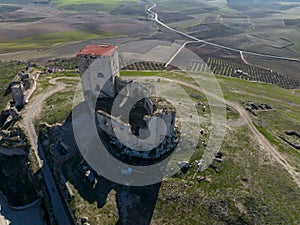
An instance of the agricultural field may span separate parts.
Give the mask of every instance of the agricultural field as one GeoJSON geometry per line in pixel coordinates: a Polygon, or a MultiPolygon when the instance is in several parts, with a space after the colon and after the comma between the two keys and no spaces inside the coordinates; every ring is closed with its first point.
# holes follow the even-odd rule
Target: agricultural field
{"type": "MultiPolygon", "coordinates": [[[[147,20],[147,15],[144,3],[140,4],[136,1],[128,1],[128,4],[120,4],[120,1],[111,2],[103,1],[103,4],[108,5],[111,9],[111,14],[103,11],[104,9],[100,3],[98,11],[96,5],[85,4],[83,8],[79,1],[75,4],[80,10],[74,11],[67,9],[54,7],[50,4],[24,4],[10,6],[4,5],[0,5],[0,31],[1,49],[0,53],[6,53],[47,49],[68,43],[76,43],[80,41],[95,40],[100,40],[104,38],[114,38],[124,36],[130,36],[134,34],[136,36],[145,35],[158,29],[153,23],[147,20]]],[[[69,1],[63,1],[58,5],[65,6],[71,6],[69,1]]]]}
{"type": "Polygon", "coordinates": [[[208,24],[201,24],[196,26],[188,27],[187,30],[189,33],[191,35],[200,39],[205,39],[215,37],[220,37],[236,35],[242,32],[234,28],[231,28],[219,23],[210,23],[208,24]]]}
{"type": "Polygon", "coordinates": [[[126,70],[147,70],[151,71],[160,70],[165,70],[166,68],[164,63],[148,62],[139,62],[137,63],[133,63],[121,69],[126,70]]]}
{"type": "MultiPolygon", "coordinates": [[[[247,65],[239,64],[224,60],[215,58],[209,58],[207,63],[213,73],[220,75],[229,76],[251,81],[257,81],[261,82],[274,84],[283,88],[293,89],[300,88],[300,81],[291,79],[284,75],[280,74],[275,71],[268,69],[252,66],[247,65]]],[[[193,71],[195,67],[194,66],[190,69],[193,71]]]]}
{"type": "Polygon", "coordinates": [[[79,12],[89,11],[93,11],[112,12],[112,14],[121,14],[131,16],[136,15],[145,16],[145,10],[143,6],[144,5],[139,3],[141,2],[137,0],[125,0],[127,1],[119,0],[114,0],[110,1],[100,0],[101,1],[93,0],[86,0],[88,1],[80,0],[52,0],[51,3],[52,4],[59,9],[64,10],[81,11],[79,12]],[[129,10],[132,11],[132,14],[128,13],[129,10]]]}
{"type": "Polygon", "coordinates": [[[299,80],[300,78],[300,64],[299,62],[295,62],[277,59],[269,59],[262,57],[244,54],[244,57],[248,63],[270,69],[276,71],[289,77],[292,79],[299,80]]]}
{"type": "Polygon", "coordinates": [[[121,37],[117,38],[111,38],[113,39],[108,38],[96,39],[79,41],[75,42],[56,45],[52,47],[32,52],[33,51],[23,52],[12,52],[8,53],[0,54],[0,60],[7,60],[7,57],[22,61],[36,61],[42,64],[42,65],[46,65],[48,60],[54,60],[57,58],[71,58],[78,53],[78,51],[84,47],[84,46],[89,44],[94,45],[108,44],[109,45],[120,45],[124,43],[133,39],[129,37],[121,37]]]}
{"type": "Polygon", "coordinates": [[[11,6],[4,5],[0,6],[0,13],[11,12],[13,12],[17,10],[22,9],[22,7],[15,6],[11,6]]]}
{"type": "Polygon", "coordinates": [[[71,42],[89,39],[98,39],[104,37],[114,37],[118,35],[107,32],[103,32],[98,34],[94,33],[89,33],[81,31],[66,31],[64,32],[57,32],[39,35],[8,41],[4,41],[0,43],[0,49],[1,47],[0,53],[15,51],[37,50],[39,49],[48,48],[55,45],[71,42]]]}
{"type": "Polygon", "coordinates": [[[138,0],[128,0],[124,2],[123,0],[113,0],[109,2],[108,2],[104,0],[53,0],[50,2],[58,4],[61,6],[65,5],[80,4],[109,4],[123,4],[129,2],[138,2],[138,0]]]}
{"type": "Polygon", "coordinates": [[[266,3],[261,2],[255,3],[250,1],[241,3],[237,1],[229,1],[228,5],[221,1],[205,2],[196,3],[192,1],[187,1],[183,4],[176,1],[160,1],[157,11],[161,14],[170,10],[178,12],[178,19],[184,15],[194,17],[187,20],[176,20],[168,22],[171,26],[182,31],[189,32],[191,35],[208,40],[212,42],[234,48],[252,51],[260,53],[271,54],[282,56],[299,58],[300,53],[299,48],[299,35],[297,19],[297,15],[296,11],[299,10],[300,4],[296,2],[289,2],[287,1],[278,3],[274,1],[266,3]],[[199,6],[199,9],[195,9],[195,5],[199,6]]]}

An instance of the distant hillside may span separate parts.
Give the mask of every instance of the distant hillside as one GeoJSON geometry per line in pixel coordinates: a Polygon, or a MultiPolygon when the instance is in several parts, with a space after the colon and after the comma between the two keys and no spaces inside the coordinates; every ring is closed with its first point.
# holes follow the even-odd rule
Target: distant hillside
{"type": "Polygon", "coordinates": [[[52,0],[0,0],[0,3],[13,4],[22,4],[33,3],[42,4],[46,4],[50,2],[52,0]]]}

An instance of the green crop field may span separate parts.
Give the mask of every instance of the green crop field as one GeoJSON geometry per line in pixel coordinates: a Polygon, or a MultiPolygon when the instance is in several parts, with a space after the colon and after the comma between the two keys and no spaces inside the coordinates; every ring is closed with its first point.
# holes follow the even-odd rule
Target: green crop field
{"type": "Polygon", "coordinates": [[[105,11],[109,11],[121,5],[128,3],[137,3],[140,1],[136,0],[125,0],[127,1],[119,0],[113,0],[109,1],[105,0],[53,0],[52,2],[57,4],[57,7],[76,11],[88,10],[105,11]]]}
{"type": "Polygon", "coordinates": [[[103,4],[124,4],[124,2],[138,2],[138,0],[126,0],[128,1],[120,0],[113,0],[109,1],[105,0],[54,0],[51,2],[58,3],[61,5],[79,4],[98,4],[96,3],[103,4]]]}
{"type": "Polygon", "coordinates": [[[17,10],[21,9],[21,7],[15,6],[0,6],[0,13],[11,12],[13,12],[17,10]]]}
{"type": "Polygon", "coordinates": [[[118,35],[107,32],[101,32],[97,34],[80,31],[65,31],[63,32],[57,32],[39,35],[32,36],[24,38],[11,40],[7,41],[0,42],[0,53],[16,51],[32,50],[45,48],[50,47],[55,45],[69,42],[76,41],[91,39],[97,39],[105,37],[113,37],[118,35]]]}

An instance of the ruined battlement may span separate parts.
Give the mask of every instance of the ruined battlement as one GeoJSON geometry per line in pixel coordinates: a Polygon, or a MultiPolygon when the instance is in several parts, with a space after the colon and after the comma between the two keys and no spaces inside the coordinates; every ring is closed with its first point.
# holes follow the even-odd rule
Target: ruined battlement
{"type": "Polygon", "coordinates": [[[77,54],[81,76],[81,81],[86,102],[93,101],[97,102],[95,107],[97,126],[100,131],[105,133],[118,150],[119,154],[126,156],[147,159],[157,159],[174,149],[176,146],[177,134],[175,126],[176,114],[175,108],[166,100],[153,96],[155,93],[154,89],[151,85],[147,88],[131,80],[122,79],[119,75],[118,50],[116,46],[94,46],[88,45],[77,54]],[[152,140],[163,140],[163,142],[149,152],[141,152],[137,149],[130,149],[125,146],[138,146],[142,149],[149,149],[150,144],[139,140],[143,140],[149,137],[152,140]],[[126,140],[133,143],[124,143],[116,136],[116,130],[121,130],[128,134],[133,135],[139,139],[126,140]],[[155,132],[151,133],[149,129],[150,123],[156,128],[155,132]],[[166,129],[160,129],[163,120],[166,129]],[[116,111],[112,112],[113,106],[116,111]],[[149,97],[148,89],[151,92],[149,97]]]}

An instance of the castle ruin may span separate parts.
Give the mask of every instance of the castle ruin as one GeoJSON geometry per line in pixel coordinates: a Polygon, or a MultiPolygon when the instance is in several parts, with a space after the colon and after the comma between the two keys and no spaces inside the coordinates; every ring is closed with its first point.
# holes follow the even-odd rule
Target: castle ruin
{"type": "MultiPolygon", "coordinates": [[[[119,74],[118,50],[117,46],[97,45],[86,45],[77,55],[85,102],[96,102],[95,110],[96,114],[97,126],[100,131],[109,137],[110,143],[116,150],[116,154],[131,158],[148,159],[158,159],[175,149],[178,142],[175,126],[176,114],[174,107],[169,103],[163,99],[153,96],[149,96],[148,92],[145,87],[131,80],[122,79],[119,74]],[[116,129],[128,131],[140,140],[145,139],[150,136],[157,140],[161,140],[160,144],[150,151],[139,151],[148,147],[146,142],[141,146],[137,143],[135,137],[127,141],[132,143],[126,143],[120,141],[116,134],[116,129]],[[154,118],[161,118],[157,122],[163,120],[166,126],[166,132],[158,129],[151,135],[149,131],[149,123],[154,118]],[[122,111],[129,111],[129,119],[123,118],[122,111]],[[113,106],[117,108],[116,115],[112,115],[113,106]],[[133,149],[129,148],[127,144],[139,147],[133,149]]],[[[155,126],[160,124],[153,124],[155,126]]]]}

